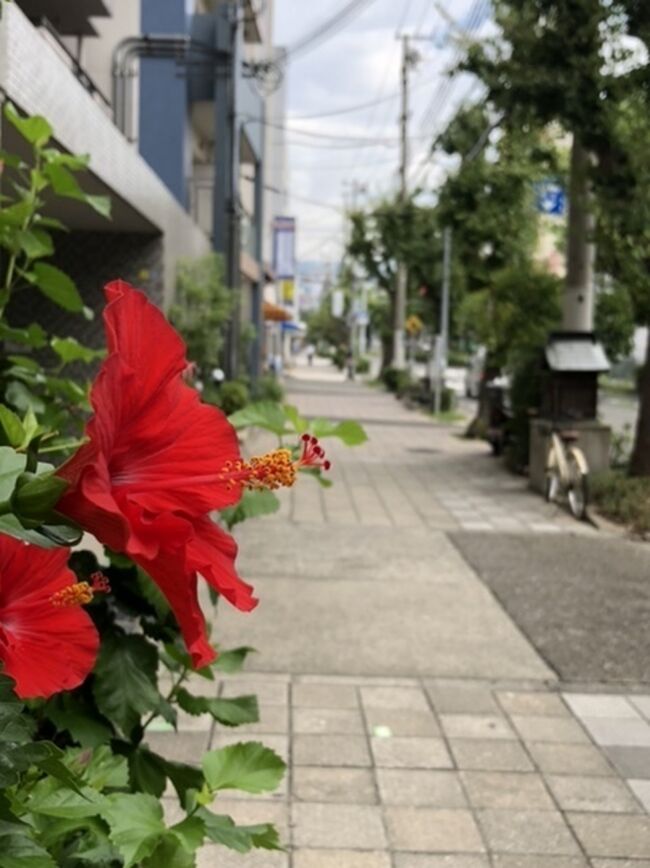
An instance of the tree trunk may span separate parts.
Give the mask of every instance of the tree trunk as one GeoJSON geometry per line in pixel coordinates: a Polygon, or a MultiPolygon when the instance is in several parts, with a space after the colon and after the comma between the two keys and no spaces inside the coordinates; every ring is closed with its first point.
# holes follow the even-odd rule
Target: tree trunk
{"type": "Polygon", "coordinates": [[[639,377],[639,410],[634,444],[630,464],[630,476],[650,476],[650,330],[647,340],[645,361],[639,377]]]}

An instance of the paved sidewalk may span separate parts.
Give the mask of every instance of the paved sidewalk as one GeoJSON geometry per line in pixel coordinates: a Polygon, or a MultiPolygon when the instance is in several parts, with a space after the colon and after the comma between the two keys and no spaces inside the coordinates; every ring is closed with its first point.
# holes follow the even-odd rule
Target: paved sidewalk
{"type": "Polygon", "coordinates": [[[462,440],[456,431],[404,410],[390,395],[307,369],[291,385],[291,398],[306,415],[362,419],[371,441],[359,449],[331,448],[334,488],[324,491],[307,479],[284,497],[281,513],[241,529],[241,572],[255,584],[262,603],[250,617],[221,608],[216,632],[225,645],[250,644],[259,649],[246,675],[224,678],[218,688],[226,695],[256,692],[261,702],[261,723],[235,733],[213,730],[208,720],[184,719],[180,734],[152,733],[151,745],[173,757],[192,761],[204,748],[255,736],[284,755],[289,763],[288,779],[279,793],[263,798],[224,798],[214,806],[243,823],[276,821],[289,850],[283,854],[257,853],[244,857],[207,847],[198,864],[223,868],[484,868],[650,868],[650,690],[635,685],[565,687],[462,556],[449,532],[481,531],[498,547],[513,533],[524,539],[596,538],[596,531],[577,523],[527,490],[524,481],[502,472],[483,444],[462,440]]]}

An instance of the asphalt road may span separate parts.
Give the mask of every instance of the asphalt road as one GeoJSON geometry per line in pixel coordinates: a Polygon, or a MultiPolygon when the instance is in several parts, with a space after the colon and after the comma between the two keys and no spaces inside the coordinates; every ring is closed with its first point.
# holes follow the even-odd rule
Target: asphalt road
{"type": "Polygon", "coordinates": [[[493,533],[458,532],[451,535],[453,542],[548,664],[564,682],[615,682],[650,684],[650,546],[624,540],[566,535],[502,535],[497,545],[493,533]]]}

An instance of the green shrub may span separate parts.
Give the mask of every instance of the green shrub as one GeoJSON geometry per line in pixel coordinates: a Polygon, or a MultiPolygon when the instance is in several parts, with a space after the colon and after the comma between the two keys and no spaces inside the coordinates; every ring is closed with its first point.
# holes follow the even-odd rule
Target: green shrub
{"type": "Polygon", "coordinates": [[[466,352],[459,350],[450,349],[448,353],[448,364],[452,367],[466,367],[470,362],[472,357],[471,353],[466,352]]]}
{"type": "Polygon", "coordinates": [[[253,387],[253,396],[256,401],[269,401],[279,403],[283,402],[285,395],[285,391],[281,382],[274,376],[269,374],[261,377],[257,380],[253,387]]]}
{"type": "Polygon", "coordinates": [[[228,416],[235,412],[244,408],[250,401],[250,392],[248,386],[243,382],[239,380],[233,380],[224,383],[220,386],[216,394],[215,402],[223,411],[228,416]]]}
{"type": "Polygon", "coordinates": [[[626,525],[635,533],[644,536],[650,535],[650,478],[631,478],[621,471],[608,471],[600,474],[593,474],[590,478],[591,493],[592,499],[602,514],[613,521],[626,525]]]}
{"type": "Polygon", "coordinates": [[[381,379],[385,387],[390,391],[395,393],[399,396],[405,393],[408,388],[413,384],[408,371],[389,367],[384,370],[381,375],[381,379]]]}
{"type": "Polygon", "coordinates": [[[370,362],[368,358],[364,357],[357,358],[356,367],[356,372],[359,374],[368,374],[370,371],[370,362]]]}
{"type": "Polygon", "coordinates": [[[343,347],[339,347],[332,350],[330,358],[333,363],[339,370],[343,370],[346,366],[347,356],[347,352],[343,347]]]}

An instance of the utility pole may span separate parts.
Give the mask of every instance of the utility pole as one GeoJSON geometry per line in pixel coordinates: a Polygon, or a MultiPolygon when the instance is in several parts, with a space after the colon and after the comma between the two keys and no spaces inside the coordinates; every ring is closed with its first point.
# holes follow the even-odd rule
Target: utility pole
{"type": "Polygon", "coordinates": [[[436,339],[435,366],[436,381],[435,386],[435,413],[440,414],[442,406],[442,396],[444,388],[444,373],[447,366],[449,335],[449,320],[450,298],[451,269],[452,235],[451,227],[446,227],[443,233],[443,270],[442,293],[439,334],[436,339]]]}
{"type": "Polygon", "coordinates": [[[594,327],[594,278],[595,248],[593,237],[595,225],[589,180],[589,154],[577,135],[574,133],[571,154],[569,201],[567,268],[566,283],[563,301],[563,330],[569,332],[578,332],[591,333],[594,327]]]}
{"type": "MultiPolygon", "coordinates": [[[[409,108],[409,71],[417,62],[419,58],[418,54],[411,48],[409,35],[403,35],[399,37],[402,41],[401,86],[400,141],[400,189],[398,201],[403,206],[407,203],[408,195],[409,143],[408,134],[409,108]]],[[[401,260],[398,264],[394,316],[393,357],[392,364],[396,369],[403,370],[406,366],[405,341],[404,331],[406,314],[408,275],[407,264],[401,260]]]]}

